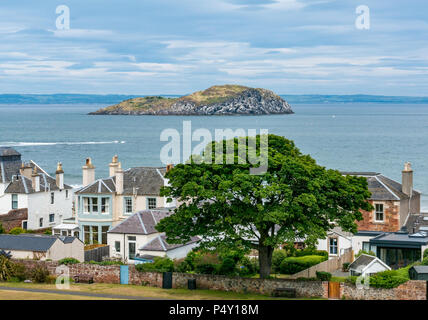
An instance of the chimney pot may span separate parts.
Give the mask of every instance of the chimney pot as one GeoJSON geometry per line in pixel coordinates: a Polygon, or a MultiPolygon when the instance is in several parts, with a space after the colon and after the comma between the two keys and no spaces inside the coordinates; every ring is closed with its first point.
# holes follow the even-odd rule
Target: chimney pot
{"type": "Polygon", "coordinates": [[[60,161],[57,166],[56,175],[56,183],[57,187],[61,190],[64,189],[64,172],[62,167],[62,163],[60,161]]]}
{"type": "Polygon", "coordinates": [[[118,162],[118,157],[116,154],[114,157],[113,155],[112,161],[109,165],[109,176],[112,177],[116,175],[116,172],[118,168],[119,163],[118,162]]]}
{"type": "Polygon", "coordinates": [[[95,180],[95,167],[92,163],[91,158],[87,158],[85,164],[86,165],[82,167],[82,181],[84,186],[88,185],[94,182],[95,180]]]}

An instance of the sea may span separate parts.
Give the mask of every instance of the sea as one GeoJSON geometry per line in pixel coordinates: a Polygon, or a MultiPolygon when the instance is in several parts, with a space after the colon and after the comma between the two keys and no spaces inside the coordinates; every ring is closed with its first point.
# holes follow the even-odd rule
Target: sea
{"type": "MultiPolygon", "coordinates": [[[[119,156],[123,168],[138,166],[163,166],[160,156],[161,150],[168,142],[161,140],[161,133],[168,129],[183,135],[183,122],[190,123],[192,132],[198,129],[208,129],[214,138],[216,129],[244,129],[246,133],[251,129],[260,132],[263,128],[270,133],[283,136],[294,141],[303,153],[311,155],[321,166],[346,171],[363,171],[378,172],[400,182],[405,162],[411,162],[414,172],[414,187],[423,194],[422,207],[424,211],[428,211],[428,104],[348,103],[324,103],[322,104],[292,104],[294,115],[239,116],[93,116],[87,114],[107,105],[100,104],[34,105],[26,105],[0,104],[0,146],[11,146],[21,153],[24,160],[33,160],[51,174],[55,172],[57,162],[62,162],[65,173],[65,183],[76,186],[82,183],[81,169],[87,157],[91,157],[96,169],[97,178],[108,177],[108,165],[115,154],[119,156]]],[[[200,142],[194,142],[195,146],[200,142]]]]}

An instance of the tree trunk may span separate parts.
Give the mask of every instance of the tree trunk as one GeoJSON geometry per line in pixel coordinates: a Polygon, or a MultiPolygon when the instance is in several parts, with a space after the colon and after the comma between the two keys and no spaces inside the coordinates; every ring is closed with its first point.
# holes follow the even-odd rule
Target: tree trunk
{"type": "Polygon", "coordinates": [[[271,274],[272,260],[272,256],[274,248],[273,248],[269,246],[264,246],[260,245],[259,248],[259,258],[260,274],[260,278],[264,279],[269,278],[270,274],[271,274]]]}

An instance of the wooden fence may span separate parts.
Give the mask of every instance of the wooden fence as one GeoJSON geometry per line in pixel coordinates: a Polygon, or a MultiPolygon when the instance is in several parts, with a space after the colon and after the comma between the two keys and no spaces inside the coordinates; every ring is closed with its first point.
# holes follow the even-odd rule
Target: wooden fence
{"type": "Polygon", "coordinates": [[[102,262],[104,257],[109,256],[109,246],[102,246],[104,247],[100,247],[93,249],[89,250],[85,250],[84,255],[84,261],[87,262],[91,261],[102,262]]]}
{"type": "Polygon", "coordinates": [[[338,258],[333,258],[311,267],[307,269],[292,275],[289,277],[290,279],[305,278],[311,278],[316,277],[316,271],[330,272],[330,273],[335,271],[341,269],[344,263],[351,263],[354,257],[353,250],[347,248],[344,253],[338,258]]]}

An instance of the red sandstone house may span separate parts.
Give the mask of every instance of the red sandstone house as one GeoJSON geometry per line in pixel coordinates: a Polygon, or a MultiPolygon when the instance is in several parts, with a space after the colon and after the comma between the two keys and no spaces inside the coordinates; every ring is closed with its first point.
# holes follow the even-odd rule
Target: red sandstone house
{"type": "Polygon", "coordinates": [[[402,172],[402,179],[401,183],[393,180],[379,173],[369,172],[343,172],[344,175],[351,175],[365,177],[368,183],[368,188],[371,193],[370,202],[374,208],[372,212],[363,211],[363,220],[357,222],[359,231],[354,235],[341,232],[330,232],[327,239],[319,240],[318,249],[327,250],[332,258],[340,256],[345,250],[351,248],[356,253],[361,250],[374,252],[378,258],[393,268],[399,268],[421,259],[423,252],[428,246],[428,217],[420,212],[421,193],[413,189],[413,171],[410,163],[406,163],[402,172]]]}

